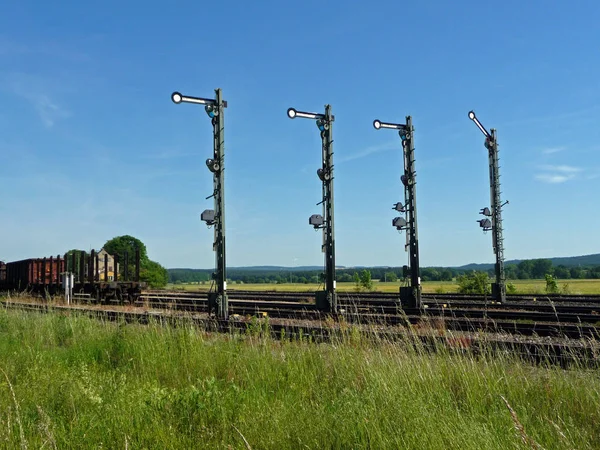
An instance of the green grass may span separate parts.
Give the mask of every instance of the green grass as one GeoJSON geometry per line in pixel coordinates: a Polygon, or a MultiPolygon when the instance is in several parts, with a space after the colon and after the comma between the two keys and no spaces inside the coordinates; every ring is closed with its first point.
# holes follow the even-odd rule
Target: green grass
{"type": "Polygon", "coordinates": [[[323,448],[495,449],[528,448],[521,439],[530,439],[547,449],[596,448],[600,439],[600,380],[595,371],[530,366],[508,357],[462,356],[443,351],[434,355],[396,343],[370,342],[355,338],[329,344],[282,341],[251,335],[209,335],[182,322],[180,327],[143,326],[106,323],[76,316],[43,315],[0,310],[0,448],[89,448],[171,448],[244,449],[243,435],[252,449],[323,448]]]}
{"type": "MultiPolygon", "coordinates": [[[[248,284],[228,283],[228,289],[265,291],[270,290],[284,292],[313,292],[318,289],[322,289],[322,285],[297,283],[269,284],[248,284]]],[[[600,294],[600,279],[571,279],[569,280],[557,280],[558,286],[562,293],[575,294],[600,294]],[[568,284],[566,291],[562,288],[568,284]]],[[[508,280],[508,283],[514,284],[519,294],[545,294],[546,280],[508,280]]],[[[457,285],[454,281],[448,282],[431,281],[422,283],[423,293],[457,292],[457,285]]],[[[399,292],[399,282],[384,282],[374,281],[374,290],[380,292],[399,292]]],[[[205,284],[191,284],[169,285],[168,289],[181,289],[193,291],[198,290],[207,290],[211,287],[209,282],[205,284]]],[[[341,292],[355,292],[355,284],[351,282],[337,282],[337,290],[341,292]]]]}

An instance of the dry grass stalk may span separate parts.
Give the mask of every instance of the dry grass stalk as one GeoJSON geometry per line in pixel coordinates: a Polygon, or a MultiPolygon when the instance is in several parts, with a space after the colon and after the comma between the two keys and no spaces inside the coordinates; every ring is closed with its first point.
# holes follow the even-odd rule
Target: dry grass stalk
{"type": "Polygon", "coordinates": [[[520,422],[516,413],[503,395],[501,397],[509,410],[515,427],[523,442],[525,444],[531,448],[543,450],[543,448],[530,437],[526,433],[524,427],[520,422]]]}
{"type": "Polygon", "coordinates": [[[0,368],[6,379],[10,390],[15,407],[16,411],[16,418],[19,428],[21,448],[26,449],[28,448],[23,429],[22,424],[20,417],[19,405],[16,396],[9,378],[5,371],[1,368],[0,368]]]}

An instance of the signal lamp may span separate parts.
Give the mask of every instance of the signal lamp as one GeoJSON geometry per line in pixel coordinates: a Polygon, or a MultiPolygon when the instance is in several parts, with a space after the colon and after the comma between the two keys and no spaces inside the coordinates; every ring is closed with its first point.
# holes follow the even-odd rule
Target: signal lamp
{"type": "Polygon", "coordinates": [[[205,110],[207,114],[210,118],[214,118],[217,114],[218,116],[218,107],[215,106],[217,105],[206,105],[205,108],[205,110]]]}
{"type": "MultiPolygon", "coordinates": [[[[172,93],[171,98],[174,103],[178,104],[182,102],[209,105],[213,105],[217,102],[213,99],[209,99],[196,97],[185,96],[176,91],[172,93]]],[[[224,101],[222,106],[227,107],[226,102],[224,101]]]]}
{"type": "Polygon", "coordinates": [[[404,206],[401,202],[397,202],[399,203],[394,204],[392,209],[397,211],[400,212],[404,212],[405,210],[404,206]]]}
{"type": "Polygon", "coordinates": [[[320,180],[323,181],[329,180],[330,177],[329,172],[326,171],[321,168],[317,169],[317,174],[320,180]]]}
{"type": "Polygon", "coordinates": [[[209,170],[214,173],[218,171],[220,169],[220,165],[219,162],[211,158],[210,158],[206,160],[206,164],[209,170]]]}
{"type": "Polygon", "coordinates": [[[313,226],[316,229],[322,226],[324,222],[322,215],[318,214],[314,214],[310,216],[309,221],[309,225],[313,226]]]}
{"type": "Polygon", "coordinates": [[[390,123],[382,122],[379,120],[374,120],[373,125],[375,129],[387,128],[388,129],[396,129],[401,130],[405,128],[405,125],[401,124],[390,123]]]}
{"type": "Polygon", "coordinates": [[[314,119],[324,119],[325,115],[321,114],[306,112],[299,111],[293,108],[289,108],[287,111],[287,114],[290,119],[293,119],[297,117],[303,118],[314,119]]]}
{"type": "Polygon", "coordinates": [[[320,119],[316,121],[317,126],[321,132],[328,130],[329,130],[329,125],[325,120],[321,119],[320,119]]]}
{"type": "Polygon", "coordinates": [[[487,138],[491,138],[491,136],[482,124],[480,123],[475,114],[473,110],[468,113],[468,116],[476,125],[482,132],[487,138]]]}
{"type": "Polygon", "coordinates": [[[178,92],[173,92],[171,97],[173,102],[177,104],[181,102],[182,100],[182,95],[178,92]]]}
{"type": "Polygon", "coordinates": [[[407,224],[406,219],[402,217],[397,217],[392,220],[392,226],[396,228],[398,230],[402,230],[407,224]]]}
{"type": "Polygon", "coordinates": [[[208,210],[204,210],[201,214],[201,220],[207,223],[207,225],[211,225],[215,223],[215,211],[211,209],[206,209],[208,210]]]}

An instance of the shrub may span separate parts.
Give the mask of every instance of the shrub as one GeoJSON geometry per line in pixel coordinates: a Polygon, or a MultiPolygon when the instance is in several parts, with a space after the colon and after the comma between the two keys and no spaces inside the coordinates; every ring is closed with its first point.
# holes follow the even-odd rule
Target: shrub
{"type": "Polygon", "coordinates": [[[459,293],[468,294],[491,294],[491,288],[488,273],[474,271],[470,274],[465,274],[461,275],[457,278],[458,290],[459,293]]]}

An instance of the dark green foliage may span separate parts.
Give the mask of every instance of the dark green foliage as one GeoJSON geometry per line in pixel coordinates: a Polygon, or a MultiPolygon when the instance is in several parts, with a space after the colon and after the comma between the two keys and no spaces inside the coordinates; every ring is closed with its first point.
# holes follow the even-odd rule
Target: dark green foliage
{"type": "Polygon", "coordinates": [[[371,272],[365,269],[361,271],[360,278],[360,286],[367,290],[372,290],[373,288],[373,283],[371,275],[371,272]]]}
{"type": "Polygon", "coordinates": [[[398,276],[393,272],[386,272],[384,275],[384,279],[379,281],[393,282],[395,282],[398,280],[398,276]]]}
{"type": "Polygon", "coordinates": [[[86,262],[89,255],[86,251],[77,249],[73,249],[66,252],[67,259],[66,264],[66,271],[69,271],[78,274],[80,273],[81,261],[81,254],[86,255],[86,262]],[[73,267],[72,255],[75,254],[76,260],[73,267]]]}
{"type": "Polygon", "coordinates": [[[554,277],[550,274],[546,274],[545,276],[546,284],[546,293],[551,293],[555,294],[559,292],[559,289],[556,281],[554,277]]]}
{"type": "Polygon", "coordinates": [[[140,253],[140,261],[142,266],[148,259],[147,250],[145,245],[138,239],[129,235],[125,235],[121,236],[115,237],[106,242],[103,247],[110,255],[118,255],[119,271],[119,275],[122,279],[125,273],[125,255],[127,252],[128,258],[128,272],[130,276],[135,273],[135,259],[136,249],[138,249],[140,253]]]}
{"type": "MultiPolygon", "coordinates": [[[[506,279],[544,279],[545,273],[551,273],[558,279],[581,278],[600,278],[600,266],[567,267],[563,265],[552,267],[552,259],[535,259],[522,261],[517,264],[506,263],[505,268],[506,279]]],[[[322,269],[275,268],[267,267],[260,268],[229,268],[227,275],[231,280],[246,283],[294,283],[303,282],[304,278],[314,283],[314,277],[321,277],[322,269]]],[[[362,270],[369,270],[373,279],[395,281],[402,277],[402,267],[371,267],[369,268],[338,268],[336,273],[338,282],[353,282],[355,273],[360,276],[362,270]]],[[[170,283],[190,283],[206,281],[210,280],[212,269],[191,269],[177,268],[168,270],[170,283]]],[[[451,281],[460,275],[470,273],[470,271],[462,268],[434,267],[420,267],[422,281],[451,281]]],[[[493,265],[486,264],[478,265],[480,272],[487,272],[490,277],[495,277],[493,265]]]]}
{"type": "Polygon", "coordinates": [[[510,283],[506,283],[506,293],[509,294],[515,294],[517,293],[517,289],[515,285],[514,284],[509,282],[510,283]]]}
{"type": "Polygon", "coordinates": [[[459,293],[470,294],[491,294],[491,287],[489,277],[486,272],[479,272],[473,271],[473,273],[461,275],[457,278],[458,290],[459,293]]]}
{"type": "Polygon", "coordinates": [[[103,248],[111,255],[118,255],[119,269],[119,275],[122,280],[125,272],[125,254],[127,251],[128,257],[128,268],[129,278],[132,279],[135,272],[135,258],[136,250],[139,250],[140,256],[140,280],[148,283],[150,287],[156,288],[165,287],[169,280],[169,275],[167,269],[162,266],[157,262],[150,260],[148,256],[146,247],[144,243],[135,237],[128,235],[123,235],[111,239],[104,244],[103,248]]]}
{"type": "Polygon", "coordinates": [[[165,268],[155,261],[147,260],[142,266],[140,272],[140,279],[148,283],[151,287],[156,288],[163,287],[167,285],[168,281],[168,272],[166,268],[165,268]]]}

